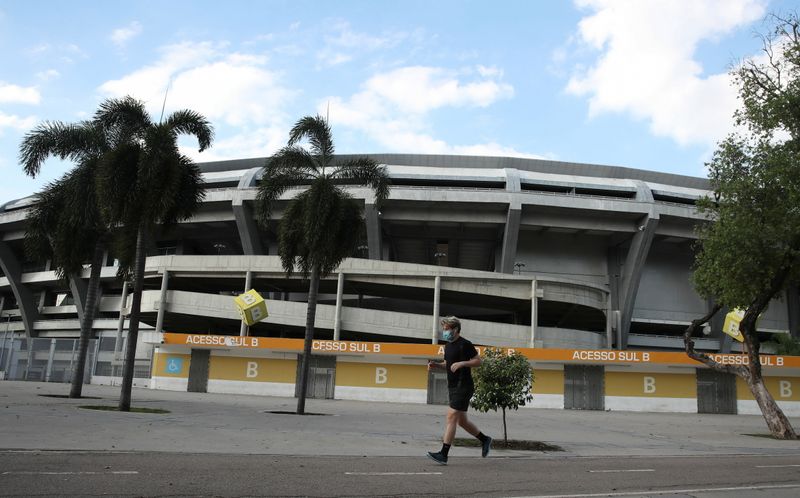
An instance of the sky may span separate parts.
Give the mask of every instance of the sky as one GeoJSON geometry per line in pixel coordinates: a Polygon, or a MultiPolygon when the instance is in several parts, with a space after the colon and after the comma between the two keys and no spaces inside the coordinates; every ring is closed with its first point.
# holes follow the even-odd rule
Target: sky
{"type": "Polygon", "coordinates": [[[737,60],[758,56],[763,45],[757,34],[768,31],[767,13],[797,11],[800,0],[342,0],[335,1],[288,0],[128,0],[122,3],[94,0],[0,0],[0,204],[34,193],[73,167],[71,163],[49,159],[36,179],[25,176],[18,160],[20,142],[26,133],[44,121],[78,122],[92,117],[102,100],[130,95],[144,102],[153,118],[184,108],[202,113],[216,129],[213,147],[198,154],[196,140],[182,139],[181,148],[197,162],[270,156],[286,143],[291,125],[306,114],[328,116],[338,153],[400,153],[511,156],[618,166],[703,177],[716,143],[732,130],[732,114],[738,105],[736,89],[728,73],[737,60]]]}

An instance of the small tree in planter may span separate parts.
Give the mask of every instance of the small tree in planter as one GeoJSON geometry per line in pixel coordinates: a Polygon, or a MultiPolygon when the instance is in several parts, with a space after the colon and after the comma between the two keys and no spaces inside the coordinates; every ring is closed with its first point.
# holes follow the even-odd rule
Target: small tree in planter
{"type": "Polygon", "coordinates": [[[471,403],[476,410],[482,412],[502,410],[503,420],[504,442],[508,445],[506,415],[506,409],[516,410],[533,399],[531,392],[534,380],[533,370],[525,356],[518,352],[506,353],[499,349],[487,348],[482,358],[483,362],[479,368],[474,371],[475,390],[471,403]]]}

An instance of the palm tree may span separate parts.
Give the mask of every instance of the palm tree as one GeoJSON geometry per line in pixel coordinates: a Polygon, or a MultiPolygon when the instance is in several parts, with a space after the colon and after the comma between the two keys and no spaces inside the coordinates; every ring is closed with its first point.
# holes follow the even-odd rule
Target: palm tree
{"type": "Polygon", "coordinates": [[[124,231],[131,243],[135,232],[135,244],[122,244],[118,254],[124,270],[129,271],[132,265],[134,283],[122,387],[119,404],[119,411],[130,411],[135,354],[137,345],[147,241],[157,225],[167,225],[190,218],[199,207],[205,195],[201,173],[196,164],[178,151],[177,136],[184,134],[193,135],[197,138],[200,152],[207,149],[213,140],[213,128],[203,116],[191,110],[177,111],[157,123],[152,120],[143,103],[130,97],[110,99],[102,103],[93,120],[111,133],[130,138],[113,149],[101,164],[98,173],[98,194],[104,214],[110,220],[131,229],[124,231]],[[133,245],[135,252],[129,250],[133,245]]]}
{"type": "Polygon", "coordinates": [[[364,222],[359,203],[339,185],[346,184],[364,185],[372,188],[378,205],[388,197],[389,180],[384,167],[369,158],[363,157],[340,162],[335,159],[331,130],[326,120],[319,116],[308,116],[299,120],[291,130],[287,146],[278,151],[269,161],[259,185],[257,200],[258,221],[265,227],[269,224],[273,205],[289,188],[306,187],[291,200],[279,224],[279,253],[284,270],[290,275],[298,267],[305,278],[310,276],[304,346],[298,388],[297,414],[304,414],[310,353],[313,338],[319,280],[337,268],[344,259],[354,253],[359,243],[359,228],[364,222]],[[297,145],[302,139],[308,139],[310,151],[297,145]]]}
{"type": "Polygon", "coordinates": [[[57,276],[65,281],[70,277],[79,278],[85,261],[91,260],[91,269],[80,333],[77,362],[71,381],[70,398],[81,398],[88,345],[96,312],[100,274],[109,233],[108,227],[101,219],[96,201],[94,176],[99,162],[110,147],[111,137],[92,123],[65,124],[60,122],[45,122],[35,128],[24,137],[20,147],[20,160],[26,173],[33,178],[39,173],[42,163],[50,156],[74,160],[79,164],[60,179],[47,185],[37,196],[37,201],[30,213],[25,242],[28,254],[35,259],[51,259],[57,276]]]}

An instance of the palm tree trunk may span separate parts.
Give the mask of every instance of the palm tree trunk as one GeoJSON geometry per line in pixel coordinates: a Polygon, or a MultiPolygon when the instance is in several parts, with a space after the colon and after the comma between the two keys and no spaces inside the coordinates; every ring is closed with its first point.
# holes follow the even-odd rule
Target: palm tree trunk
{"type": "Polygon", "coordinates": [[[91,264],[91,270],[82,322],[79,342],[77,363],[73,373],[69,398],[80,398],[82,394],[82,389],[89,341],[92,335],[92,329],[97,307],[97,301],[101,270],[103,265],[104,245],[101,241],[98,241],[95,246],[93,257],[91,264]]]}
{"type": "Polygon", "coordinates": [[[145,262],[146,234],[144,227],[140,226],[138,230],[134,270],[134,287],[127,339],[127,344],[119,406],[119,411],[130,411],[131,395],[133,380],[135,355],[138,339],[139,322],[142,296],[144,267],[145,262]]]}
{"type": "Polygon", "coordinates": [[[302,415],[305,413],[305,403],[307,392],[307,384],[308,374],[314,331],[316,309],[320,276],[319,266],[315,263],[312,267],[311,274],[308,297],[307,317],[304,344],[304,350],[301,362],[301,366],[299,380],[297,414],[302,415]]]}

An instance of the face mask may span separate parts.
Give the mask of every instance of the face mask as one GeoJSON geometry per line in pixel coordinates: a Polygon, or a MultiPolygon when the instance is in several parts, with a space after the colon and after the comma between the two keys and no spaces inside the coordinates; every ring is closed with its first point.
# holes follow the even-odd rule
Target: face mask
{"type": "Polygon", "coordinates": [[[444,329],[442,333],[442,336],[444,340],[448,341],[448,342],[453,340],[454,334],[452,330],[450,329],[444,329]]]}

